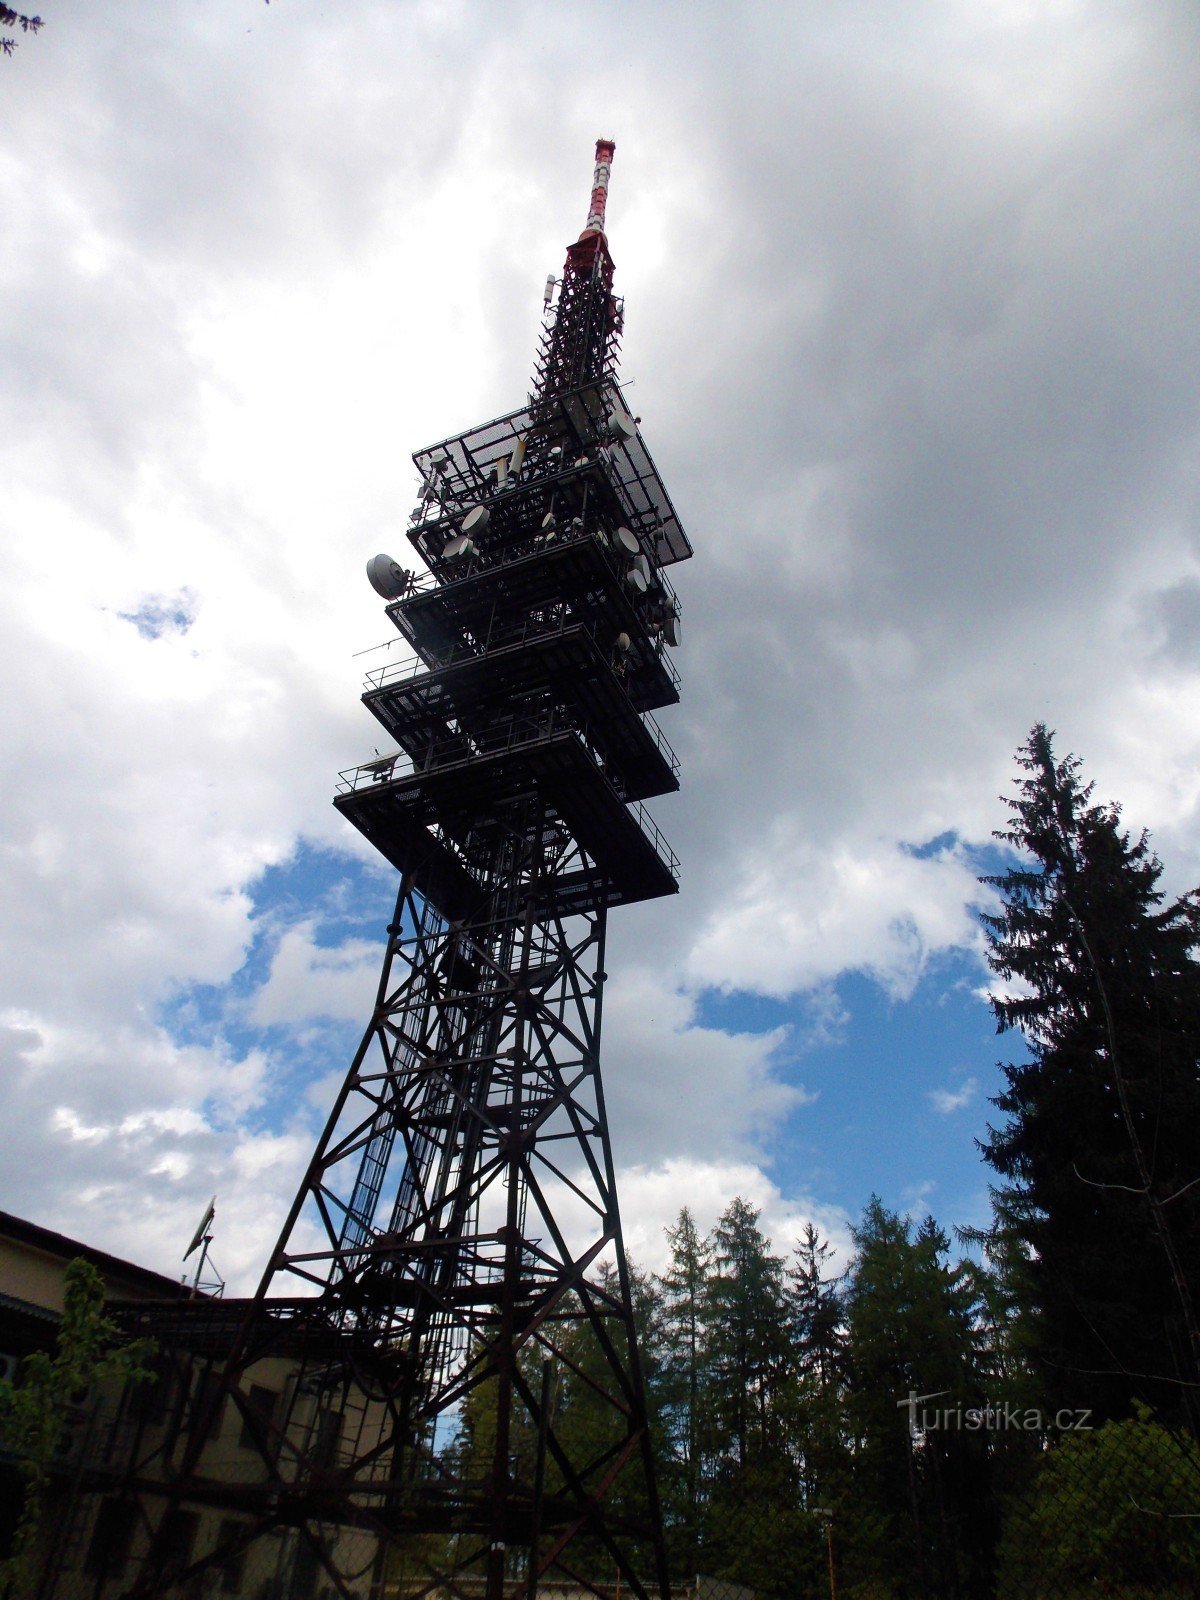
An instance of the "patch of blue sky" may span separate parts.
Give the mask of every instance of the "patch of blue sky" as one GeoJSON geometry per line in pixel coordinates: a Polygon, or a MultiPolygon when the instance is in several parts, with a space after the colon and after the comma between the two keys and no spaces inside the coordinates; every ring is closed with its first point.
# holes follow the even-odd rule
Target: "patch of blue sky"
{"type": "Polygon", "coordinates": [[[772,1178],[785,1194],[808,1195],[858,1217],[874,1192],[888,1205],[919,1216],[930,1210],[944,1227],[987,1222],[989,1171],[975,1142],[1000,1115],[988,1102],[1004,1088],[999,1060],[1020,1058],[1022,1046],[1011,1034],[998,1041],[991,1011],[981,992],[987,975],[974,952],[954,952],[932,960],[909,999],[893,999],[867,974],[846,974],[820,994],[783,1001],[741,994],[706,993],[700,1005],[700,1020],[709,1026],[758,1032],[784,1026],[793,1044],[777,1055],[777,1070],[783,1079],[803,1086],[806,1096],[770,1135],[765,1152],[772,1178]]]}
{"type": "Polygon", "coordinates": [[[178,991],[160,1010],[160,1020],[176,1043],[210,1046],[218,1043],[237,1056],[263,1051],[272,1063],[272,1092],[264,1106],[264,1127],[282,1126],[294,1108],[294,1095],[331,1071],[347,1067],[369,1016],[356,1020],[307,1015],[292,1025],[286,1022],[260,1023],[253,1018],[253,1000],[268,980],[279,939],[290,929],[302,923],[318,949],[337,949],[353,939],[377,944],[382,962],[387,927],[393,912],[398,878],[393,868],[302,843],[288,861],[267,869],[251,889],[253,903],[252,938],[242,964],[223,985],[194,984],[178,991]]]}
{"type": "Polygon", "coordinates": [[[145,596],[135,611],[118,613],[121,619],[131,623],[143,639],[154,640],[170,633],[185,634],[195,619],[195,601],[191,593],[185,589],[172,596],[145,596]]]}

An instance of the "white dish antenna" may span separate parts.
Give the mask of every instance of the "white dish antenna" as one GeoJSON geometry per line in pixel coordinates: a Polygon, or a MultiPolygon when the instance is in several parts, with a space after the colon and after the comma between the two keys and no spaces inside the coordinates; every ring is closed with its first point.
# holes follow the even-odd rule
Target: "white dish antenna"
{"type": "Polygon", "coordinates": [[[215,1194],[208,1206],[200,1223],[182,1259],[186,1260],[204,1241],[212,1225],[215,1215],[215,1194]]]}
{"type": "Polygon", "coordinates": [[[625,581],[636,593],[644,594],[648,587],[646,578],[642,572],[637,566],[633,566],[625,573],[625,581]]]}
{"type": "Polygon", "coordinates": [[[556,518],[553,511],[548,511],[542,519],[541,526],[544,531],[548,531],[552,529],[556,526],[556,518]]]}
{"type": "Polygon", "coordinates": [[[369,560],[366,567],[368,579],[374,591],[386,600],[397,599],[407,592],[413,581],[413,575],[404,569],[387,554],[380,553],[369,560]]]}
{"type": "Polygon", "coordinates": [[[680,620],[677,614],[673,613],[665,619],[663,627],[663,635],[668,645],[676,648],[681,643],[681,629],[680,620]]]}
{"type": "Polygon", "coordinates": [[[632,641],[630,636],[626,632],[622,632],[617,635],[615,642],[616,649],[622,654],[628,653],[632,646],[632,641]]]}
{"type": "Polygon", "coordinates": [[[453,560],[461,557],[468,552],[471,542],[465,535],[459,534],[450,538],[443,549],[443,558],[453,560]]]}
{"type": "Polygon", "coordinates": [[[637,554],[639,550],[639,544],[637,538],[628,527],[622,526],[616,529],[613,538],[616,548],[631,556],[637,554]]]}
{"type": "Polygon", "coordinates": [[[636,436],[636,427],[631,418],[623,413],[617,412],[609,420],[605,431],[607,437],[617,442],[627,442],[636,436]]]}
{"type": "Polygon", "coordinates": [[[390,774],[396,763],[401,757],[402,752],[397,750],[384,755],[377,755],[368,761],[361,763],[358,770],[370,773],[378,779],[390,774]]]}
{"type": "Polygon", "coordinates": [[[633,564],[636,569],[641,573],[646,582],[648,588],[652,575],[649,563],[646,557],[643,553],[639,553],[635,558],[633,564]]]}
{"type": "Polygon", "coordinates": [[[486,529],[490,520],[490,512],[485,506],[474,506],[467,512],[460,525],[461,532],[469,539],[482,534],[486,529]]]}

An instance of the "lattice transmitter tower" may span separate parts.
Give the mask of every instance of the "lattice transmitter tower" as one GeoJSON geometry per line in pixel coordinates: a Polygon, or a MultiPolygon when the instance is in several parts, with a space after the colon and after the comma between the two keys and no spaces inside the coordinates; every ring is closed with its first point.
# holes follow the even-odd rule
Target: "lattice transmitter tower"
{"type": "MultiPolygon", "coordinates": [[[[613,142],[599,142],[588,223],[546,291],[546,322],[528,405],[415,454],[423,488],[408,536],[429,571],[418,578],[381,555],[367,569],[412,657],[371,672],[364,701],[397,749],[344,774],[335,805],[402,874],[374,1011],[254,1302],[227,1307],[213,1394],[230,1396],[262,1460],[261,1476],[222,1498],[203,1462],[208,1422],[197,1423],[139,1589],[169,1593],[203,1569],[205,1557],[178,1560],[178,1507],[208,1498],[240,1513],[206,1557],[223,1569],[267,1535],[336,1594],[530,1595],[552,1578],[600,1592],[667,1593],[667,1577],[598,1058],[608,909],[676,891],[677,861],[641,803],[678,787],[677,764],[651,713],[678,700],[679,607],[665,570],[692,552],[615,377],[623,313],[603,225],[613,142]],[[262,1374],[273,1360],[285,1376],[268,1404],[262,1374]]],[[[300,1592],[284,1575],[272,1592],[300,1592]]]]}

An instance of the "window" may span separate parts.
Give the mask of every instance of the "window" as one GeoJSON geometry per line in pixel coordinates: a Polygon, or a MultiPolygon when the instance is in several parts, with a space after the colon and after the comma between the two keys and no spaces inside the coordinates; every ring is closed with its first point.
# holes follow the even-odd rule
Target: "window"
{"type": "Polygon", "coordinates": [[[129,1552],[136,1516],[136,1507],[133,1502],[108,1499],[100,1503],[84,1562],[84,1571],[90,1576],[117,1579],[122,1576],[129,1552]]]}
{"type": "MultiPolygon", "coordinates": [[[[220,1557],[218,1564],[220,1575],[220,1590],[222,1594],[231,1595],[241,1592],[248,1546],[242,1545],[220,1557]]],[[[222,1547],[245,1537],[249,1525],[236,1519],[221,1519],[217,1547],[222,1547]]]]}
{"type": "Polygon", "coordinates": [[[209,1440],[216,1438],[220,1432],[226,1397],[222,1392],[217,1399],[221,1384],[221,1373],[209,1365],[204,1368],[199,1375],[194,1390],[190,1424],[193,1428],[203,1424],[207,1418],[208,1424],[205,1437],[209,1440]],[[215,1400],[215,1409],[210,1410],[215,1400]]]}
{"type": "MultiPolygon", "coordinates": [[[[245,1404],[248,1411],[263,1424],[269,1424],[274,1417],[275,1407],[279,1397],[277,1392],[259,1384],[251,1384],[245,1404]]],[[[255,1433],[252,1429],[250,1419],[244,1415],[239,1441],[242,1448],[256,1448],[255,1433]]]]}
{"type": "Polygon", "coordinates": [[[164,1568],[169,1572],[176,1572],[189,1565],[192,1559],[196,1536],[199,1525],[199,1514],[174,1507],[168,1512],[163,1529],[163,1556],[164,1568]]]}

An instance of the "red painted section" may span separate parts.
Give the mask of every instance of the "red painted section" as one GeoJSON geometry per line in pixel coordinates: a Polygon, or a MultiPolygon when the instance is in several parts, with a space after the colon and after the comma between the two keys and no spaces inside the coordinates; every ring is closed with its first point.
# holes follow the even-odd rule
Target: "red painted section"
{"type": "Polygon", "coordinates": [[[612,160],[615,149],[615,140],[599,139],[596,145],[595,168],[587,222],[584,232],[595,231],[603,233],[608,185],[612,160]]]}

